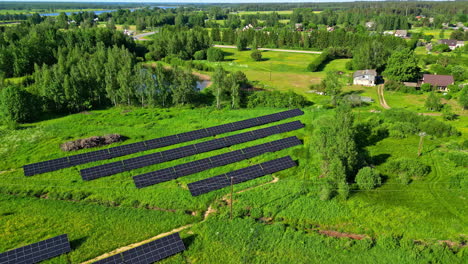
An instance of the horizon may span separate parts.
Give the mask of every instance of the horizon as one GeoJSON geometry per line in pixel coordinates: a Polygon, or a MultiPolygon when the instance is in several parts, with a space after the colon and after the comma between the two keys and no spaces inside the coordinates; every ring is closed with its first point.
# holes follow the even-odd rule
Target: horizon
{"type": "Polygon", "coordinates": [[[170,4],[227,4],[231,3],[240,4],[244,3],[255,4],[283,3],[287,4],[292,3],[313,3],[356,2],[446,2],[465,1],[463,0],[426,0],[422,1],[416,0],[393,0],[389,1],[385,0],[315,0],[311,1],[305,0],[292,0],[288,1],[280,0],[270,0],[263,2],[258,3],[258,1],[252,0],[207,0],[203,1],[191,0],[180,0],[166,1],[144,0],[102,0],[98,1],[84,0],[24,0],[8,1],[0,0],[0,2],[38,2],[53,3],[51,2],[60,3],[92,3],[96,4],[103,3],[134,3],[136,4],[141,3],[170,4]]]}

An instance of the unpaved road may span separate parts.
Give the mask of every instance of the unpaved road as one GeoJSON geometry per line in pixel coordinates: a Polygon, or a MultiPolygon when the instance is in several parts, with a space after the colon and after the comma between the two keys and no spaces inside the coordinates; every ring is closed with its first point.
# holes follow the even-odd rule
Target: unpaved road
{"type": "Polygon", "coordinates": [[[150,35],[154,35],[152,34],[158,33],[156,31],[154,32],[149,32],[140,34],[133,36],[134,40],[145,41],[149,40],[151,39],[146,39],[144,38],[150,35]]]}
{"type": "MultiPolygon", "coordinates": [[[[299,53],[316,54],[320,54],[323,53],[319,51],[315,51],[297,50],[279,49],[267,48],[258,48],[258,50],[269,51],[287,52],[294,53],[299,53]]],[[[228,48],[237,49],[237,47],[236,46],[228,45],[213,45],[214,47],[221,48],[228,48]]]]}
{"type": "Polygon", "coordinates": [[[391,108],[387,103],[385,100],[384,95],[384,85],[378,85],[377,90],[378,88],[377,92],[378,92],[379,101],[381,105],[384,109],[389,109],[391,108]]]}

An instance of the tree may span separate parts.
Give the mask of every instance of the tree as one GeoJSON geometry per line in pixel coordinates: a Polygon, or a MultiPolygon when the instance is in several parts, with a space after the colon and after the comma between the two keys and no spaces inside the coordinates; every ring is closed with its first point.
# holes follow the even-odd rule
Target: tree
{"type": "Polygon", "coordinates": [[[365,167],[361,169],[360,169],[357,175],[356,176],[356,182],[361,190],[369,190],[374,188],[377,186],[381,185],[381,178],[379,173],[375,172],[375,170],[370,167],[365,167]]]}
{"type": "Polygon", "coordinates": [[[239,35],[237,39],[237,43],[236,43],[238,51],[241,51],[246,50],[248,42],[247,38],[243,35],[239,35]]]}
{"type": "Polygon", "coordinates": [[[224,94],[226,82],[226,76],[227,74],[225,70],[220,66],[216,67],[216,68],[212,78],[212,85],[214,92],[216,100],[216,106],[219,110],[221,107],[221,101],[224,94]]]}
{"type": "Polygon", "coordinates": [[[38,104],[35,100],[33,95],[19,87],[13,86],[9,86],[1,90],[0,97],[0,112],[4,117],[8,121],[19,122],[23,122],[32,121],[36,116],[38,112],[37,106],[38,104]]]}
{"type": "Polygon", "coordinates": [[[251,58],[256,61],[261,61],[262,59],[262,52],[258,50],[254,50],[251,54],[251,58]]]}
{"type": "Polygon", "coordinates": [[[439,111],[441,108],[440,98],[434,93],[436,92],[431,92],[427,98],[425,102],[425,106],[428,110],[435,111],[439,111]]]}
{"type": "Polygon", "coordinates": [[[386,70],[383,72],[384,76],[391,80],[402,82],[416,80],[419,75],[420,69],[418,65],[418,61],[413,51],[409,49],[402,49],[404,50],[394,52],[389,58],[387,62],[386,70]]]}
{"type": "Polygon", "coordinates": [[[337,98],[334,98],[341,93],[342,84],[340,80],[339,75],[332,71],[327,71],[326,73],[326,77],[322,80],[321,84],[323,88],[324,88],[327,95],[331,96],[333,101],[337,98]]]}
{"type": "Polygon", "coordinates": [[[237,82],[236,77],[234,74],[230,74],[232,75],[229,75],[226,81],[226,87],[230,89],[231,103],[231,108],[235,109],[240,107],[240,85],[238,81],[237,82]]]}
{"type": "Polygon", "coordinates": [[[224,59],[224,55],[223,51],[217,48],[211,47],[207,49],[207,60],[212,62],[223,61],[224,59]]]}
{"type": "Polygon", "coordinates": [[[451,51],[451,50],[447,44],[437,44],[439,45],[434,45],[434,47],[432,49],[433,52],[447,52],[451,51]]]}
{"type": "Polygon", "coordinates": [[[442,110],[442,116],[444,120],[450,121],[455,120],[457,116],[456,115],[452,110],[452,107],[449,105],[445,105],[442,110]]]}
{"type": "Polygon", "coordinates": [[[460,94],[459,99],[459,103],[461,107],[465,110],[468,108],[468,85],[465,85],[460,94]]]}

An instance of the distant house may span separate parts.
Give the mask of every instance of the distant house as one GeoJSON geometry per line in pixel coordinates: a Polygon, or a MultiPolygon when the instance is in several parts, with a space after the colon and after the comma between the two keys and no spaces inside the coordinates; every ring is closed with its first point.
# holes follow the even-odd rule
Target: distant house
{"type": "Polygon", "coordinates": [[[407,30],[396,30],[394,34],[395,37],[405,38],[409,35],[408,34],[407,30]]]}
{"type": "Polygon", "coordinates": [[[375,24],[375,22],[371,21],[365,23],[366,28],[373,28],[375,24]]]}
{"type": "Polygon", "coordinates": [[[433,46],[432,43],[429,43],[425,46],[427,51],[432,51],[433,46]]]}
{"type": "Polygon", "coordinates": [[[454,80],[453,76],[449,75],[439,75],[423,74],[422,84],[428,83],[432,85],[433,86],[437,87],[438,90],[443,91],[447,91],[447,86],[454,84],[454,80]]]}
{"type": "Polygon", "coordinates": [[[444,44],[448,45],[451,50],[454,50],[456,48],[465,46],[464,45],[464,41],[452,40],[446,39],[442,39],[437,42],[440,44],[444,44]]]}
{"type": "Polygon", "coordinates": [[[353,73],[353,84],[356,85],[371,86],[375,86],[376,84],[376,80],[377,74],[376,70],[371,69],[367,70],[359,70],[353,73]]]}
{"type": "Polygon", "coordinates": [[[385,31],[384,30],[383,35],[394,35],[394,32],[392,31],[385,31]]]}

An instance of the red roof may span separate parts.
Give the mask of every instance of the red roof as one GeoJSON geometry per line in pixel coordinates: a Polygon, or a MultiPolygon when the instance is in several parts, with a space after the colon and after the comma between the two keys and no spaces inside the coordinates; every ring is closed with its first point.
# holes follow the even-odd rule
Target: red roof
{"type": "Polygon", "coordinates": [[[453,76],[449,75],[438,75],[424,74],[423,77],[423,83],[428,83],[435,86],[441,86],[445,87],[454,83],[454,79],[453,76]]]}

